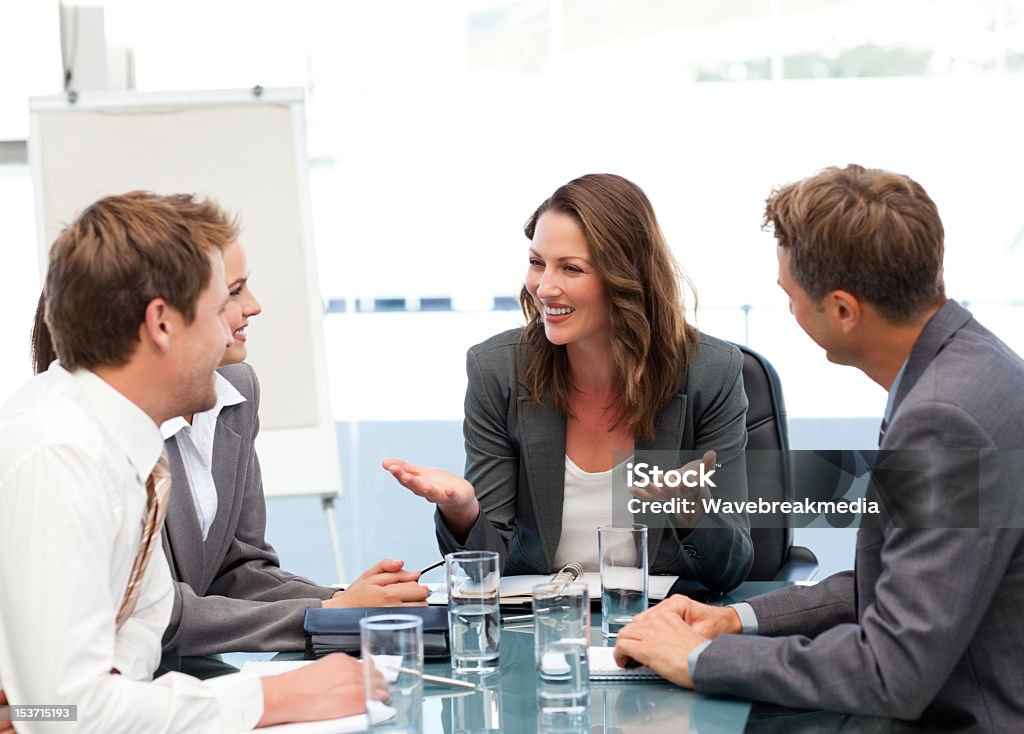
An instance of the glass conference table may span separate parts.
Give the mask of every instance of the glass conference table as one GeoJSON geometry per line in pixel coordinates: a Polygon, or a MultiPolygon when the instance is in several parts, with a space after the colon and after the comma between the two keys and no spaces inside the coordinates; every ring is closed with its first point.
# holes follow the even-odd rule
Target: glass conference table
{"type": "MultiPolygon", "coordinates": [[[[884,719],[782,709],[739,700],[705,696],[662,681],[610,682],[591,682],[591,706],[589,728],[561,728],[539,722],[532,622],[505,624],[502,630],[499,671],[489,676],[460,677],[480,683],[477,692],[462,693],[446,687],[425,685],[423,734],[482,734],[491,732],[560,734],[581,731],[591,734],[652,734],[660,732],[714,734],[749,732],[890,732],[890,722],[884,719]]],[[[747,582],[715,603],[732,603],[785,586],[780,582],[747,582]]],[[[591,645],[607,644],[601,635],[599,614],[595,613],[591,635],[591,645]]],[[[432,663],[425,666],[426,672],[451,677],[448,663],[432,663]]]]}
{"type": "MultiPolygon", "coordinates": [[[[816,732],[888,732],[891,728],[889,720],[821,712],[794,711],[738,700],[707,696],[660,681],[612,682],[591,682],[591,704],[589,728],[564,728],[538,723],[537,690],[532,622],[504,624],[502,631],[499,670],[491,675],[457,676],[478,683],[478,690],[465,692],[451,687],[426,683],[424,687],[423,734],[518,734],[523,733],[564,734],[581,731],[590,734],[642,734],[659,732],[713,734],[749,732],[784,732],[798,734],[816,732]]],[[[715,603],[731,603],[782,587],[782,582],[747,582],[715,603]]],[[[453,678],[449,663],[427,663],[424,672],[453,678]]],[[[595,612],[590,644],[604,644],[600,628],[600,616],[595,612]]]]}

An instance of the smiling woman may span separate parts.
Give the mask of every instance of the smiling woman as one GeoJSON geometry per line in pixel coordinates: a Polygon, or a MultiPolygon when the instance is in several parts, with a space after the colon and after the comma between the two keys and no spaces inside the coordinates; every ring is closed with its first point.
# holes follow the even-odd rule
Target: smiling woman
{"type": "MultiPolygon", "coordinates": [[[[563,185],[534,211],[523,230],[530,241],[526,278],[520,297],[527,327],[499,334],[469,350],[464,430],[467,459],[465,479],[441,470],[385,459],[384,466],[407,488],[437,505],[436,526],[442,552],[464,548],[497,550],[503,557],[505,574],[548,573],[568,562],[579,562],[589,571],[597,568],[596,527],[614,521],[612,485],[631,453],[653,449],[672,450],[681,463],[687,454],[706,452],[703,464],[716,462],[722,498],[746,500],[744,460],[746,400],[742,386],[740,353],[732,346],[698,332],[685,321],[679,274],[646,195],[632,182],[612,174],[592,174],[563,185]]],[[[746,517],[737,515],[722,523],[687,523],[683,517],[665,529],[652,527],[651,572],[694,578],[713,590],[734,588],[745,576],[753,556],[746,517]]],[[[671,498],[670,488],[633,492],[646,499],[671,498]]]]}
{"type": "Polygon", "coordinates": [[[167,421],[161,426],[174,482],[164,535],[164,547],[175,583],[175,604],[164,638],[163,668],[209,678],[232,669],[209,655],[236,650],[279,651],[301,649],[304,644],[303,617],[307,608],[323,606],[389,606],[420,602],[428,596],[426,588],[415,583],[418,573],[403,570],[401,561],[382,560],[342,591],[319,585],[282,569],[276,552],[265,536],[266,505],[261,470],[255,447],[259,426],[260,384],[252,367],[246,363],[248,322],[262,312],[261,304],[250,288],[248,263],[243,245],[236,239],[223,250],[224,276],[228,298],[223,314],[234,339],[223,354],[216,378],[217,403],[212,410],[167,421]]]}
{"type": "Polygon", "coordinates": [[[247,355],[247,336],[246,331],[250,318],[259,315],[262,311],[262,307],[250,289],[248,283],[250,275],[245,251],[239,241],[235,240],[225,250],[223,255],[225,272],[230,299],[226,312],[226,317],[234,338],[232,343],[227,349],[221,364],[225,365],[234,364],[244,361],[247,355]]]}
{"type": "Polygon", "coordinates": [[[545,335],[552,344],[573,345],[576,350],[596,339],[599,344],[606,336],[609,328],[610,312],[608,299],[603,282],[591,262],[586,239],[576,221],[568,215],[550,211],[539,218],[531,248],[525,288],[538,310],[542,311],[545,335]]]}

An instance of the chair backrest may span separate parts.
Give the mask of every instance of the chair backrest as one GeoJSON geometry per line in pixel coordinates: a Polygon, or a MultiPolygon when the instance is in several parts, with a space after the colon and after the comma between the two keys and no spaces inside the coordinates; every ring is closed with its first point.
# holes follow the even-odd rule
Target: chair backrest
{"type": "MultiPolygon", "coordinates": [[[[747,425],[747,449],[753,451],[778,451],[777,460],[767,454],[758,454],[757,471],[751,474],[751,462],[748,460],[748,484],[756,495],[768,500],[785,500],[790,486],[789,463],[782,452],[789,450],[789,438],[782,389],[778,374],[765,358],[747,346],[736,344],[743,355],[743,381],[748,400],[747,425]]],[[[790,523],[782,527],[755,527],[750,530],[754,552],[754,560],[747,580],[772,580],[788,560],[793,540],[793,531],[790,523]]]]}

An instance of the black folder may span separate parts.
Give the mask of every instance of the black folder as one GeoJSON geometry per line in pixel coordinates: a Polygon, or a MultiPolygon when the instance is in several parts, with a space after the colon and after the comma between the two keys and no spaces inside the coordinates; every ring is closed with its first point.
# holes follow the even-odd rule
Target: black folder
{"type": "Polygon", "coordinates": [[[343,652],[358,656],[360,651],[360,633],[359,622],[365,616],[385,614],[398,614],[418,616],[423,619],[424,658],[429,661],[448,660],[450,653],[447,607],[433,606],[418,607],[309,608],[305,613],[304,626],[308,653],[317,658],[336,652],[343,652]]]}

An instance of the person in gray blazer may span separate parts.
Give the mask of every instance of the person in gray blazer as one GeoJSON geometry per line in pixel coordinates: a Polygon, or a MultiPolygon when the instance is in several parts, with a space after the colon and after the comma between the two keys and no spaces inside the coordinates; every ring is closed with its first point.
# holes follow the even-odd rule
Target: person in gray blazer
{"type": "MultiPolygon", "coordinates": [[[[304,648],[303,620],[306,609],[321,606],[392,606],[424,603],[429,591],[417,582],[419,572],[405,571],[401,561],[383,559],[342,590],[322,586],[280,568],[277,554],[265,537],[266,507],[255,441],[259,428],[260,386],[253,368],[245,363],[248,322],[263,310],[248,284],[249,275],[244,249],[237,239],[224,249],[224,264],[230,298],[224,314],[234,336],[216,376],[217,403],[212,410],[170,420],[161,425],[172,475],[172,488],[162,539],[176,589],[172,612],[163,640],[164,648],[161,670],[182,672],[203,678],[231,672],[235,669],[212,656],[232,651],[292,651],[304,648]]],[[[32,333],[32,356],[36,373],[43,372],[56,357],[43,317],[45,300],[41,294],[32,333]]]]}
{"type": "MultiPolygon", "coordinates": [[[[501,554],[504,574],[547,574],[572,561],[597,571],[597,527],[620,519],[630,495],[614,496],[614,485],[624,489],[627,467],[653,450],[661,469],[714,469],[715,493],[724,499],[745,500],[746,399],[742,382],[742,358],[736,347],[698,332],[685,318],[679,273],[646,194],[632,182],[611,174],[590,174],[567,183],[541,204],[527,221],[528,267],[520,299],[527,324],[470,348],[468,355],[464,429],[466,456],[465,477],[388,458],[382,464],[407,488],[437,505],[436,530],[441,552],[490,549],[501,554]]],[[[628,517],[649,526],[650,572],[682,576],[719,591],[733,588],[744,579],[754,555],[746,515],[716,516],[679,512],[666,518],[643,512],[628,517]]],[[[665,486],[631,490],[642,500],[694,499],[695,493],[665,486]]]]}
{"type": "MultiPolygon", "coordinates": [[[[834,575],[816,586],[787,588],[731,607],[715,608],[676,596],[639,617],[620,633],[615,652],[620,664],[643,662],[674,682],[707,693],[737,696],[801,708],[820,708],[914,720],[929,730],[996,732],[1024,730],[1024,696],[1020,695],[1024,652],[1024,542],[1020,510],[1024,417],[1024,361],[955,302],[945,298],[943,280],[943,229],[936,207],[920,185],[904,175],[854,166],[831,168],[771,194],[764,219],[778,240],[779,284],[787,292],[795,319],[833,362],[857,367],[889,392],[875,472],[890,456],[980,460],[982,499],[1001,511],[995,522],[983,510],[961,526],[926,527],[887,522],[859,529],[854,570],[834,575]]],[[[949,484],[942,471],[920,466],[908,483],[884,488],[890,492],[949,484]]]]}
{"type": "Polygon", "coordinates": [[[266,506],[255,442],[259,427],[259,384],[252,366],[245,364],[248,322],[262,310],[249,285],[249,274],[243,246],[236,240],[224,252],[225,271],[230,298],[225,316],[235,338],[227,350],[217,376],[218,404],[208,412],[167,422],[162,426],[174,484],[162,539],[176,589],[172,615],[164,635],[164,666],[201,676],[219,673],[220,665],[205,656],[232,651],[286,651],[304,648],[303,618],[307,608],[323,606],[391,606],[424,602],[429,591],[417,582],[418,572],[403,570],[401,561],[381,560],[342,591],[319,585],[281,569],[277,554],[265,537],[266,506]]]}

